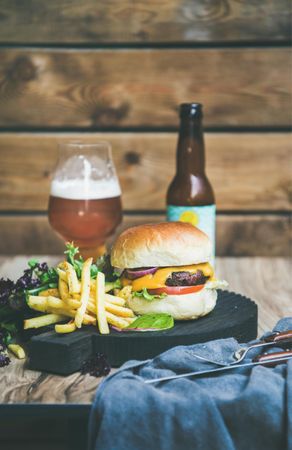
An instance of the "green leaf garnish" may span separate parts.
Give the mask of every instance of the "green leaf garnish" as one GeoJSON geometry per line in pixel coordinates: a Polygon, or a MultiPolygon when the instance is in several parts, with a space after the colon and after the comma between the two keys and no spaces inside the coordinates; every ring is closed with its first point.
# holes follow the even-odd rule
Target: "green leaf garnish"
{"type": "Polygon", "coordinates": [[[164,313],[156,313],[158,314],[152,313],[154,314],[146,314],[139,317],[126,328],[123,330],[136,330],[145,331],[149,330],[150,331],[170,329],[174,326],[174,320],[172,316],[168,314],[164,313]]]}
{"type": "Polygon", "coordinates": [[[133,292],[133,296],[143,298],[148,301],[152,301],[162,299],[166,297],[168,295],[164,293],[160,294],[153,294],[155,295],[150,294],[146,288],[142,288],[144,289],[141,291],[139,291],[133,292]]]}
{"type": "Polygon", "coordinates": [[[64,252],[65,255],[67,255],[68,262],[70,262],[73,266],[75,262],[75,257],[79,252],[79,248],[74,246],[74,243],[72,242],[67,242],[66,245],[66,249],[64,252]]]}
{"type": "MultiPolygon", "coordinates": [[[[66,244],[66,249],[64,253],[67,257],[67,261],[73,266],[76,272],[78,278],[80,279],[84,262],[84,259],[80,255],[77,259],[76,257],[79,253],[79,248],[74,246],[73,242],[66,244]]],[[[95,279],[99,270],[99,269],[98,265],[93,263],[91,266],[90,271],[91,278],[95,279]]]]}
{"type": "Polygon", "coordinates": [[[35,268],[38,264],[38,260],[34,258],[35,259],[32,259],[28,261],[28,265],[31,269],[35,268]]]}

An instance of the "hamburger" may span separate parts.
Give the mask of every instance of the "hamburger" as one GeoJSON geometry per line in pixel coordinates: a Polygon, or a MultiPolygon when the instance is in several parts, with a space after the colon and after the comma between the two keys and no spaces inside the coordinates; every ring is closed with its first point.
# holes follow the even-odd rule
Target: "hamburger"
{"type": "Polygon", "coordinates": [[[111,253],[111,265],[121,273],[121,285],[131,287],[131,293],[127,299],[128,305],[134,312],[140,315],[151,313],[167,313],[177,320],[185,320],[196,319],[209,313],[213,310],[216,304],[217,296],[216,288],[222,287],[222,283],[215,281],[214,270],[210,263],[211,253],[211,243],[207,235],[189,223],[177,222],[164,222],[166,223],[149,224],[132,227],[123,232],[114,243],[111,253]]]}

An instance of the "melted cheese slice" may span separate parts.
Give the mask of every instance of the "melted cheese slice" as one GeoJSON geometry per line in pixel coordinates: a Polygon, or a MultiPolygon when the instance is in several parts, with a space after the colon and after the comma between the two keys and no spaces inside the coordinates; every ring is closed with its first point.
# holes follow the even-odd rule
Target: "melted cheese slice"
{"type": "Polygon", "coordinates": [[[133,291],[140,291],[144,288],[149,289],[153,289],[165,286],[165,283],[168,277],[170,277],[172,272],[182,272],[186,271],[191,273],[195,273],[200,269],[206,277],[212,278],[214,271],[212,267],[209,263],[203,263],[194,265],[170,267],[158,269],[154,274],[149,274],[134,280],[130,280],[124,277],[122,278],[122,282],[123,286],[132,285],[133,291]]]}

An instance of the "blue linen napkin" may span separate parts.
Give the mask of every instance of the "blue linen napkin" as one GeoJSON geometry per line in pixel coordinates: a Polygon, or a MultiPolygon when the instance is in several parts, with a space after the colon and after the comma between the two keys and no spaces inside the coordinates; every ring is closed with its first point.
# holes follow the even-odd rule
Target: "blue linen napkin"
{"type": "MultiPolygon", "coordinates": [[[[178,346],[146,362],[128,362],[118,371],[105,379],[98,389],[91,410],[89,425],[88,446],[89,450],[251,450],[292,450],[292,360],[273,368],[261,366],[230,371],[220,375],[180,379],[152,385],[145,384],[143,380],[215,367],[214,365],[196,359],[194,355],[198,354],[222,362],[231,362],[233,352],[242,346],[234,339],[230,338],[189,346],[178,346]]],[[[274,330],[281,331],[292,329],[292,317],[279,320],[274,330]]],[[[244,362],[249,362],[264,349],[257,349],[249,352],[244,362]]],[[[282,350],[274,347],[267,352],[272,352],[282,350]]]]}

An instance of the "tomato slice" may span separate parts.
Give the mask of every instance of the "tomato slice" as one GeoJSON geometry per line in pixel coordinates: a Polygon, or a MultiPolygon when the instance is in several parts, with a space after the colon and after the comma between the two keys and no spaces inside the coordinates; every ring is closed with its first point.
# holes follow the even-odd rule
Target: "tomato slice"
{"type": "Polygon", "coordinates": [[[181,295],[198,292],[204,288],[204,285],[198,285],[194,286],[166,286],[154,289],[147,289],[149,293],[153,295],[165,293],[168,295],[181,295]]]}

